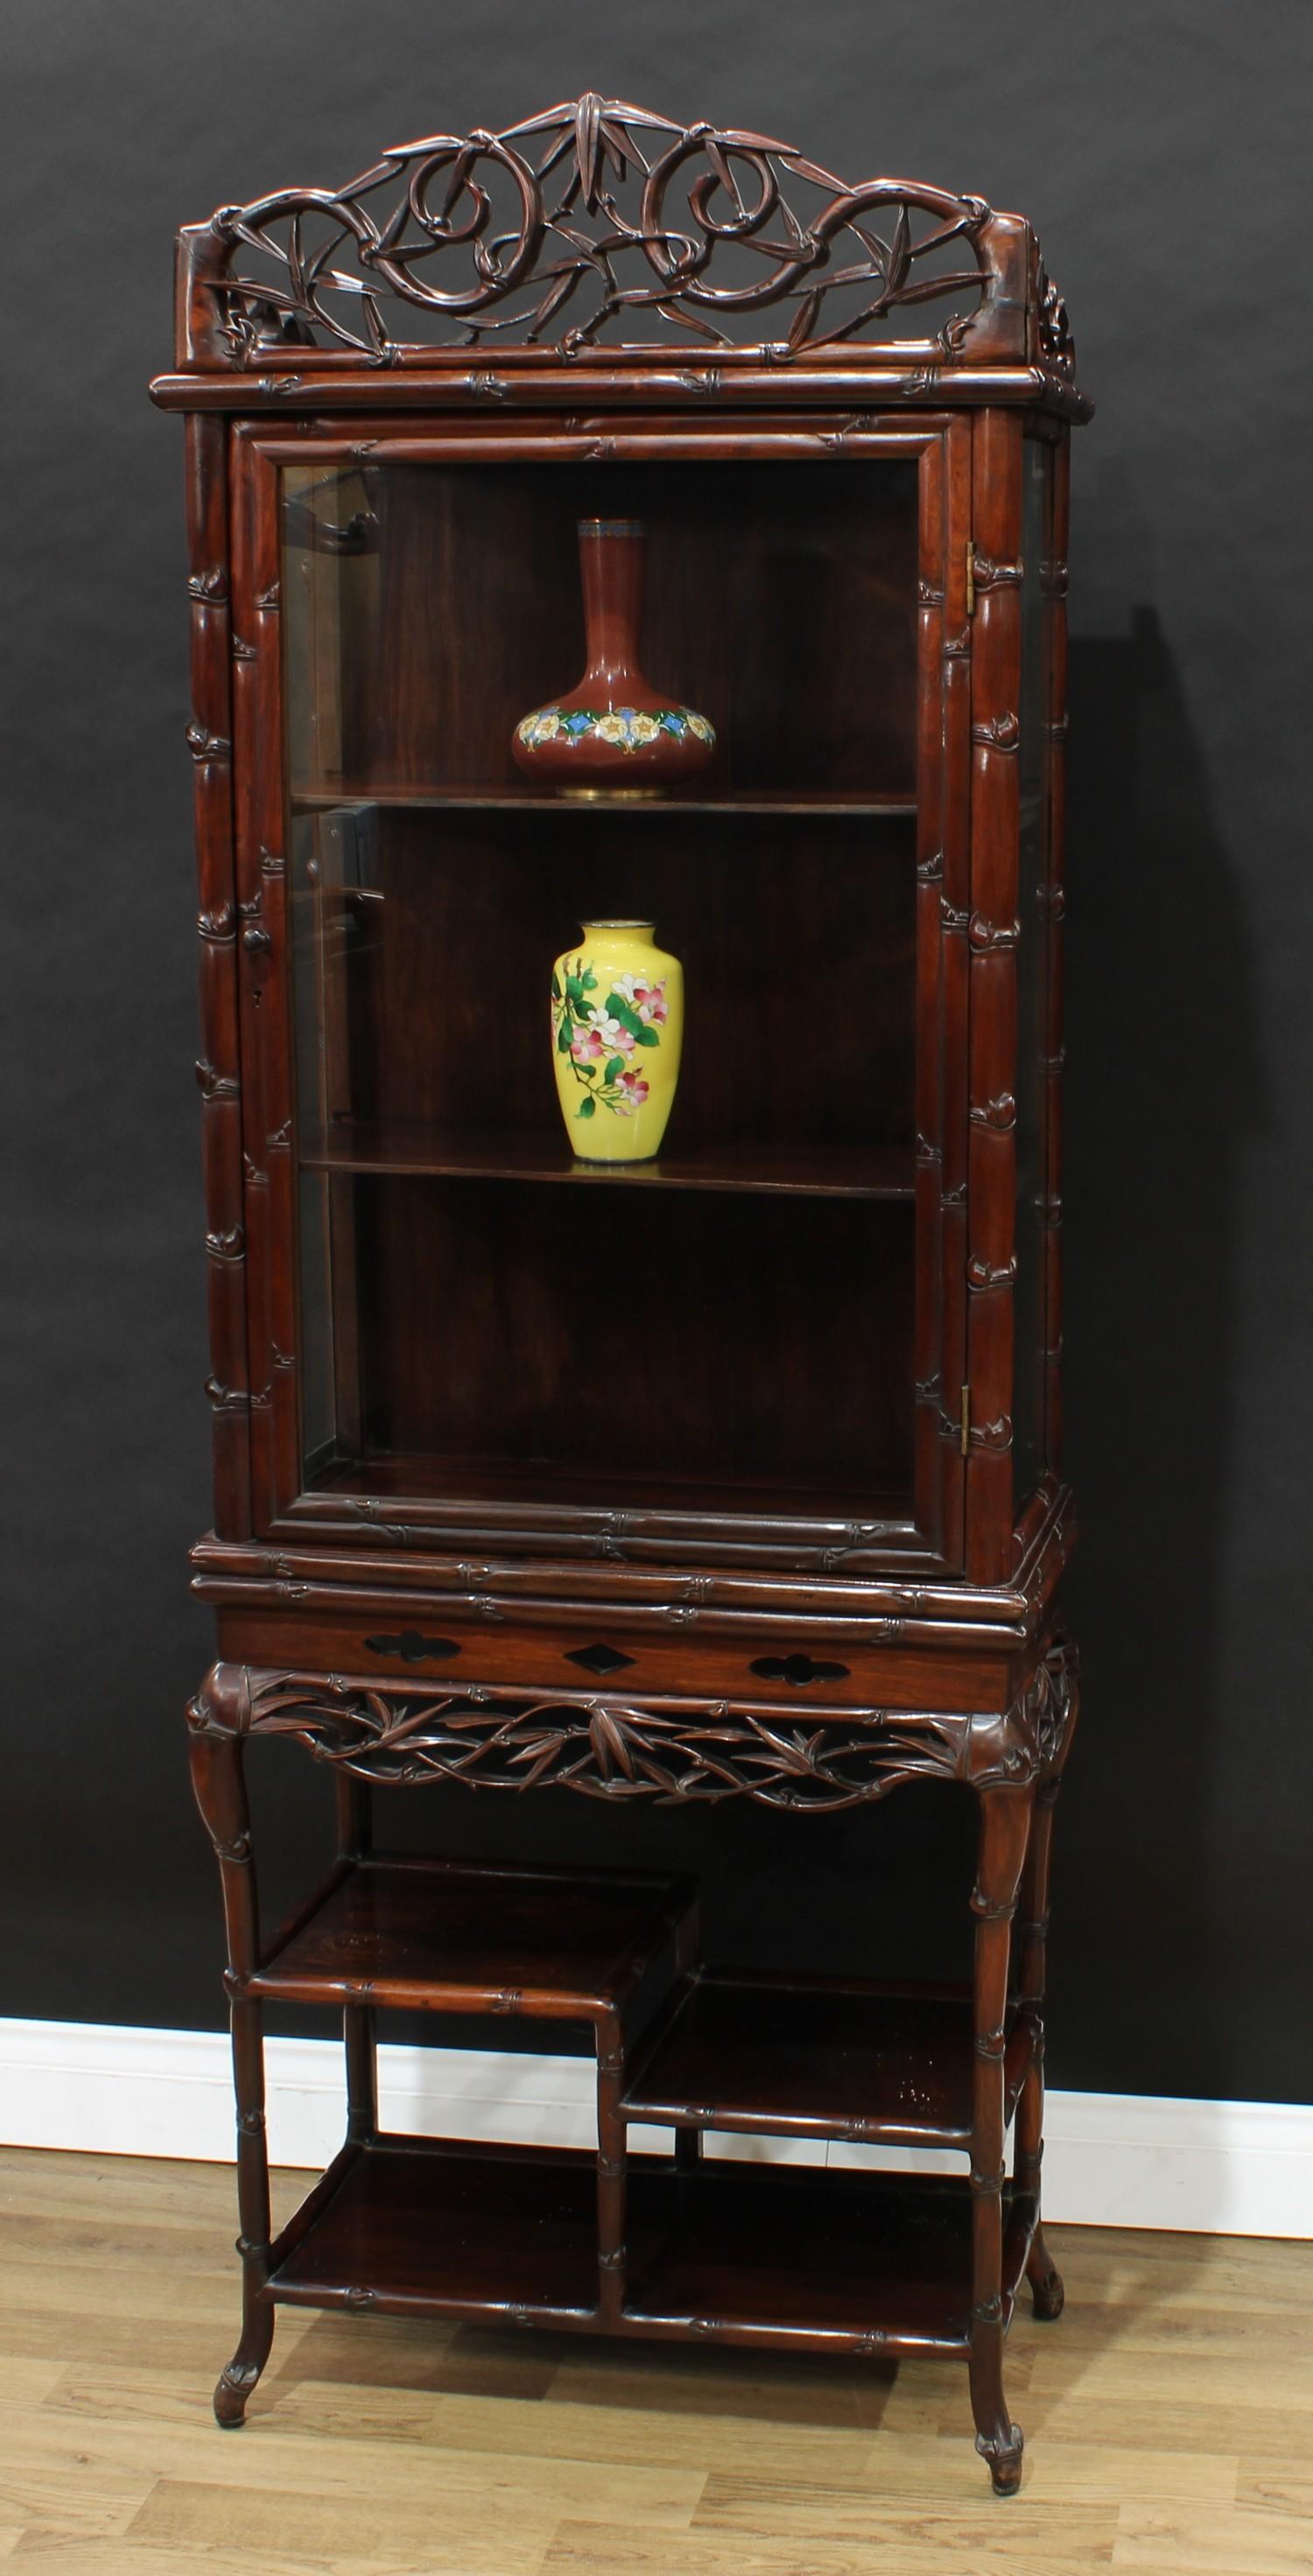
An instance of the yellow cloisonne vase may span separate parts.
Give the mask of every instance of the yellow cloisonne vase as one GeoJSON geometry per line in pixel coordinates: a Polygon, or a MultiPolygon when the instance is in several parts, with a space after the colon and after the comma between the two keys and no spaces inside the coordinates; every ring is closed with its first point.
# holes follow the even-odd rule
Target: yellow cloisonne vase
{"type": "Polygon", "coordinates": [[[576,1158],[597,1163],[629,1163],[651,1159],[659,1152],[677,1087],[683,1031],[683,972],[679,960],[654,945],[653,924],[627,921],[583,922],[579,946],[556,959],[551,982],[551,1026],[557,1090],[571,1148],[576,1158]]]}

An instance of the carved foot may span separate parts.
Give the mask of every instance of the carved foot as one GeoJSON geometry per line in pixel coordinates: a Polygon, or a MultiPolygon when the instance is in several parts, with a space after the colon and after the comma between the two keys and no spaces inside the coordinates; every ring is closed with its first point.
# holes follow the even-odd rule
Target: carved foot
{"type": "Polygon", "coordinates": [[[1002,2495],[1015,2494],[1020,2486],[1023,2438],[1020,2428],[1012,2422],[1004,2393],[1002,2364],[1003,2350],[1001,2329],[997,2323],[977,2327],[977,2341],[970,2355],[969,2380],[972,2410],[976,2428],[976,2449],[989,2465],[994,2493],[1002,2495]]]}
{"type": "Polygon", "coordinates": [[[222,2372],[214,2392],[213,2409],[217,2423],[225,2429],[234,2429],[243,2425],[247,2403],[267,2362],[273,2339],[274,2315],[271,2307],[261,2307],[247,2324],[235,2355],[222,2372]]]}
{"type": "Polygon", "coordinates": [[[221,2375],[214,2391],[213,2410],[217,2423],[225,2429],[235,2429],[244,2423],[247,2400],[260,2375],[259,2370],[253,2366],[242,2369],[234,2362],[227,2365],[221,2375]]]}
{"type": "Polygon", "coordinates": [[[989,2434],[977,2433],[976,2449],[989,2464],[994,2494],[1008,2496],[1015,2494],[1020,2487],[1024,2442],[1021,2428],[1012,2422],[1006,2431],[989,2434]]]}
{"type": "Polygon", "coordinates": [[[1056,2268],[1050,2263],[1042,2275],[1029,2277],[1035,2318],[1042,2321],[1055,2321],[1062,2313],[1065,2302],[1064,2284],[1056,2268]]]}
{"type": "Polygon", "coordinates": [[[1027,2261],[1026,2272],[1032,2295],[1033,2313],[1039,2321],[1054,2321],[1061,2315],[1066,2300],[1062,2279],[1047,2250],[1041,2231],[1037,2227],[1027,2261]]]}

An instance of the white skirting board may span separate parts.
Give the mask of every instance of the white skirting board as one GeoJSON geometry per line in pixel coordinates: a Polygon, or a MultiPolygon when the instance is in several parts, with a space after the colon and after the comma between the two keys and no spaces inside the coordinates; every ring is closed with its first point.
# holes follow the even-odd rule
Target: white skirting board
{"type": "MultiPolygon", "coordinates": [[[[1046,2110],[1045,2212],[1068,2223],[1313,2239],[1313,2106],[1049,2091],[1046,2110]]],[[[0,2143],[92,2152],[225,2162],[233,2156],[230,2050],[223,2034],[0,2018],[0,2143]]],[[[380,2049],[380,2117],[386,2129],[483,2140],[593,2146],[593,2075],[589,2059],[385,2046],[380,2049]]],[[[328,2162],[341,2140],[344,2100],[341,2047],[332,2041],[274,2038],[266,2050],[270,2152],[276,2163],[317,2169],[328,2162]]],[[[843,2164],[864,2162],[960,2169],[960,2158],[724,2138],[708,2142],[710,2151],[843,2164]]],[[[634,2131],[634,2146],[668,2144],[668,2136],[634,2131]]]]}

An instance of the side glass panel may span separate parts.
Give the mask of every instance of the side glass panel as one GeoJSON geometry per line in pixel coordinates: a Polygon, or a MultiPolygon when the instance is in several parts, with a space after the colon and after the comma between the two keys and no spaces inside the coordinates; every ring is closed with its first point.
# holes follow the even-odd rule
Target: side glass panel
{"type": "Polygon", "coordinates": [[[1045,1053],[1047,1019],[1047,910],[1050,868],[1050,633],[1045,571],[1051,552],[1051,464],[1047,445],[1030,439],[1024,447],[1019,911],[1018,986],[1018,1078],[1016,1140],[1016,1279],[1014,1295],[1014,1509],[1020,1509],[1046,1464],[1043,1391],[1043,1256],[1045,1053]]]}
{"type": "Polygon", "coordinates": [[[608,470],[606,508],[639,515],[649,531],[641,661],[652,680],[715,723],[717,758],[695,786],[648,800],[560,798],[520,775],[510,753],[517,719],[575,684],[585,661],[575,521],[598,510],[598,482],[563,467],[380,466],[284,468],[282,483],[305,1483],[316,1490],[684,1510],[761,1509],[909,1523],[913,1462],[917,482],[914,462],[608,470]],[[582,921],[644,921],[684,965],[688,1017],[678,1095],[659,1161],[607,1168],[577,1162],[556,1099],[548,1018],[552,959],[580,943],[582,921]]]}

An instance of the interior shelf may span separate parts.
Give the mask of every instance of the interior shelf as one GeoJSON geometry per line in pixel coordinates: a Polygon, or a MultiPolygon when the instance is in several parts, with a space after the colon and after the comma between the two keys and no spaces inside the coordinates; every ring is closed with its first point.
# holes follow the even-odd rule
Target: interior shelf
{"type": "Polygon", "coordinates": [[[584,814],[604,812],[626,816],[669,813],[707,815],[888,817],[915,816],[917,801],[915,792],[880,793],[858,796],[842,791],[801,791],[795,794],[726,792],[701,796],[613,794],[544,794],[505,788],[444,788],[434,784],[363,780],[293,786],[290,797],[292,814],[331,812],[344,807],[375,806],[388,809],[469,812],[584,814]]]}
{"type": "Polygon", "coordinates": [[[695,1903],[692,1882],[643,1874],[577,1873],[465,1864],[387,1854],[347,1864],[284,1930],[246,1987],[253,1994],[307,2003],[357,2002],[366,1986],[370,2002],[382,2007],[498,2012],[584,2020],[630,2007],[641,1986],[650,2009],[668,1991],[675,1972],[675,1928],[695,1903]]]}
{"type": "MultiPolygon", "coordinates": [[[[896,1988],[867,1984],[703,1975],[685,1985],[626,2088],[627,2117],[664,2125],[945,2148],[966,2148],[972,2128],[974,2055],[969,1987],[896,1988]]],[[[1005,2119],[1011,2119],[1030,2060],[1033,2029],[1028,2016],[1016,2015],[1009,2029],[1005,2061],[1005,2119]]]]}
{"type": "Polygon", "coordinates": [[[531,1182],[578,1182],[688,1190],[787,1193],[850,1199],[913,1200],[915,1175],[912,1147],[775,1145],[755,1140],[719,1141],[626,1166],[575,1161],[558,1134],[485,1132],[425,1123],[342,1121],[302,1139],[299,1159],[303,1170],[400,1176],[490,1178],[531,1182]]]}
{"type": "MultiPolygon", "coordinates": [[[[970,2337],[971,2201],[968,2184],[948,2179],[708,2162],[681,2173],[663,2161],[636,2158],[629,2168],[627,2289],[618,2331],[655,2336],[697,2331],[700,2339],[867,2351],[965,2350],[970,2337]]],[[[390,2136],[346,2150],[274,2246],[266,2298],[301,2305],[598,2329],[595,2157],[581,2151],[469,2147],[448,2142],[390,2136]]],[[[1009,2316],[1033,2224],[1033,2201],[1004,2193],[1003,2315],[1009,2316]]]]}
{"type": "Polygon", "coordinates": [[[931,1563],[913,1520],[906,1491],[892,1485],[816,1484],[780,1477],[735,1480],[644,1471],[641,1500],[636,1500],[633,1473],[543,1460],[505,1461],[467,1451],[390,1451],[373,1448],[362,1454],[329,1453],[311,1463],[306,1496],[296,1506],[297,1519],[330,1518],[345,1505],[353,1516],[353,1527],[367,1526],[377,1503],[404,1499],[409,1509],[485,1506],[497,1511],[579,1510],[603,1514],[625,1509],[636,1524],[641,1515],[649,1538],[662,1523],[692,1513],[733,1518],[736,1536],[749,1526],[777,1545],[797,1528],[808,1545],[846,1543],[851,1522],[860,1520],[867,1538],[888,1549],[892,1560],[923,1566],[931,1563]]]}

